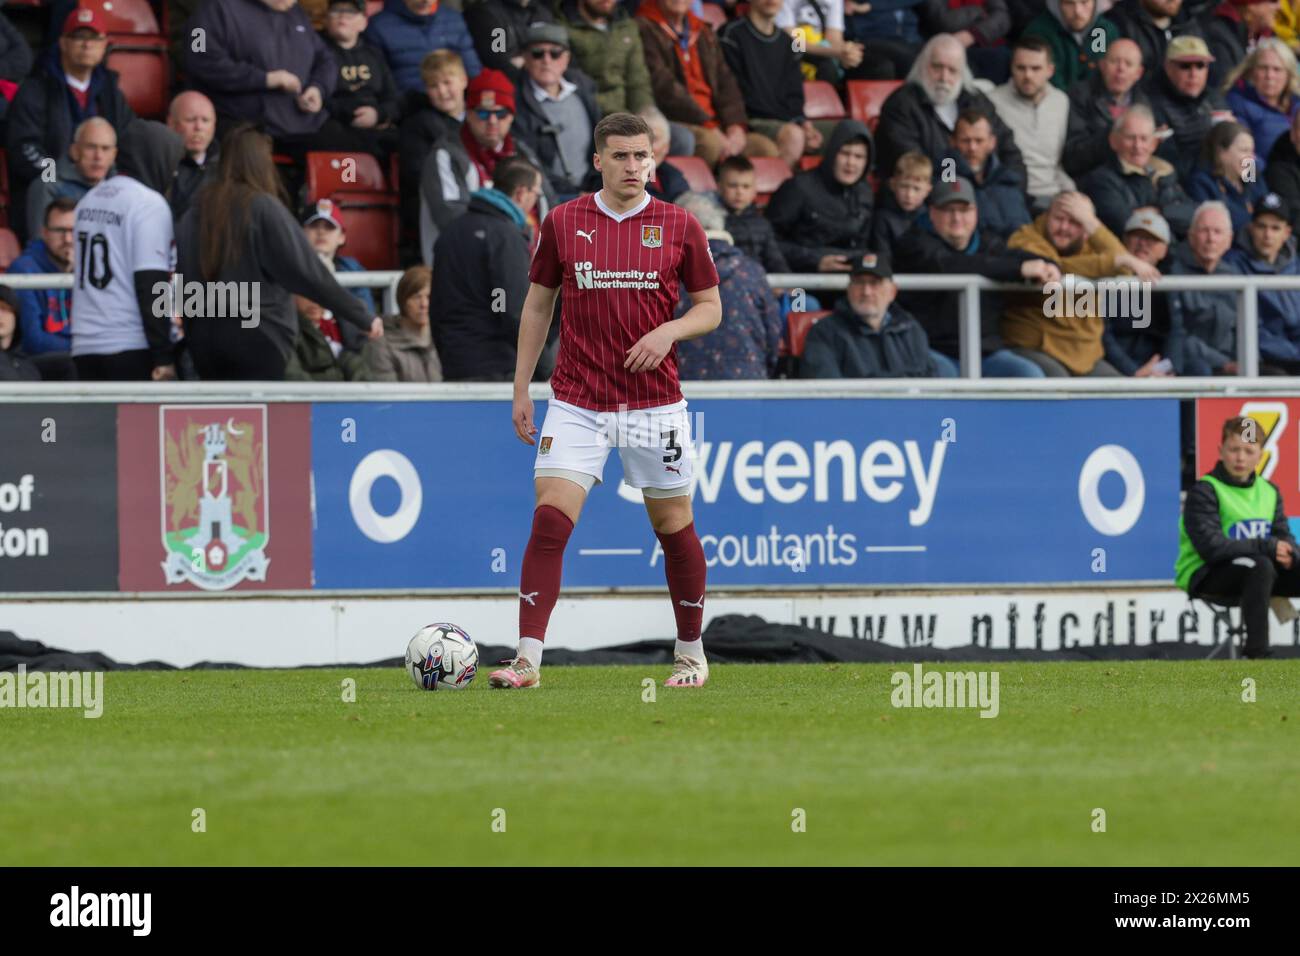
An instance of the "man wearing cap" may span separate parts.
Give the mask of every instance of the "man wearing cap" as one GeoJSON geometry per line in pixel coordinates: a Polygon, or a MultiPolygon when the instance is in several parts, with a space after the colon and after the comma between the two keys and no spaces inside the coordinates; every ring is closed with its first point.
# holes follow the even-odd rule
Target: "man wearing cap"
{"type": "MultiPolygon", "coordinates": [[[[515,86],[503,72],[489,68],[479,73],[466,88],[466,119],[457,132],[440,138],[424,162],[421,174],[420,232],[423,261],[432,265],[433,247],[440,231],[466,211],[472,193],[492,185],[493,171],[500,160],[518,154],[541,170],[543,164],[531,147],[511,135],[516,109],[515,86]]],[[[543,196],[533,217],[538,224],[554,201],[554,195],[544,177],[543,196]]]]}
{"type": "Polygon", "coordinates": [[[1108,11],[1107,16],[1117,25],[1120,36],[1134,40],[1141,50],[1143,64],[1149,76],[1159,69],[1165,58],[1166,47],[1176,35],[1202,35],[1202,28],[1195,18],[1194,12],[1189,10],[1187,0],[1122,0],[1108,11]]]}
{"type": "Polygon", "coordinates": [[[1149,82],[1148,90],[1152,111],[1162,139],[1156,153],[1170,162],[1184,182],[1194,168],[1206,136],[1215,122],[1232,118],[1222,94],[1208,85],[1208,70],[1213,59],[1203,39],[1198,36],[1177,36],[1169,43],[1162,69],[1149,82]]]}
{"type": "Polygon", "coordinates": [[[555,16],[546,0],[479,0],[472,4],[466,4],[464,18],[473,40],[475,49],[483,66],[500,70],[515,80],[526,65],[524,60],[529,30],[536,25],[555,22],[555,16]]]}
{"type": "Polygon", "coordinates": [[[888,258],[873,251],[855,257],[851,269],[847,295],[838,302],[832,313],[814,324],[809,332],[799,366],[799,377],[813,379],[926,378],[939,376],[938,366],[930,351],[927,336],[921,325],[895,302],[897,290],[888,258]]]}
{"type": "Polygon", "coordinates": [[[594,152],[593,129],[600,116],[596,103],[594,82],[578,68],[571,66],[569,35],[565,27],[550,21],[531,24],[523,39],[524,66],[515,85],[516,116],[512,129],[513,134],[532,148],[541,162],[543,171],[561,202],[585,191],[600,189],[600,177],[590,161],[594,152]]]}
{"type": "MultiPolygon", "coordinates": [[[[6,146],[11,175],[12,207],[25,211],[27,186],[39,177],[55,174],[58,160],[66,155],[77,127],[89,117],[103,117],[120,136],[135,115],[119,87],[117,75],[103,66],[108,39],[101,12],[88,8],[76,8],[64,20],[60,41],[40,58],[32,74],[20,84],[7,113],[6,146]]],[[[19,215],[13,222],[23,236],[27,233],[25,218],[19,215]]]]}
{"type": "MultiPolygon", "coordinates": [[[[1294,214],[1286,200],[1274,193],[1269,193],[1254,206],[1250,224],[1238,235],[1235,245],[1224,257],[1244,275],[1300,276],[1300,264],[1291,225],[1294,214]]],[[[1296,375],[1300,371],[1300,290],[1260,289],[1257,294],[1258,308],[1258,336],[1263,373],[1296,375]]]]}
{"type": "MultiPolygon", "coordinates": [[[[901,273],[973,273],[1005,283],[1025,279],[1041,285],[1061,279],[1057,265],[1022,250],[1012,250],[994,234],[980,227],[974,187],[968,180],[959,177],[954,182],[939,181],[929,196],[929,206],[896,243],[895,263],[901,273]]],[[[960,344],[960,291],[934,293],[903,293],[903,305],[922,322],[932,349],[939,354],[939,374],[946,376],[956,375],[960,344]]],[[[981,360],[981,370],[984,377],[1043,377],[1043,371],[1036,364],[1006,349],[997,329],[1002,300],[995,293],[980,294],[980,340],[972,344],[981,360]]]]}
{"type": "Polygon", "coordinates": [[[1260,39],[1273,35],[1273,22],[1279,10],[1279,0],[1224,0],[1202,21],[1207,45],[1214,59],[1210,72],[1210,83],[1218,88],[1233,67],[1242,62],[1260,39]]]}
{"type": "MultiPolygon", "coordinates": [[[[1019,355],[1037,364],[1048,377],[1117,376],[1121,373],[1104,359],[1103,336],[1108,319],[1137,319],[1130,304],[1141,299],[1122,296],[1076,294],[1074,285],[1049,289],[1046,295],[1032,293],[1008,295],[1001,323],[1001,337],[1019,355]],[[1111,316],[1105,311],[1108,302],[1119,306],[1111,316]]],[[[1061,273],[1087,280],[1098,280],[1126,272],[1135,273],[1144,283],[1160,279],[1159,271],[1126,251],[1117,237],[1100,222],[1090,200],[1080,192],[1063,192],[1055,198],[1047,211],[1020,229],[1008,241],[1009,248],[1023,250],[1056,264],[1061,273]]]]}
{"type": "MultiPolygon", "coordinates": [[[[309,242],[327,269],[332,273],[365,271],[361,263],[353,257],[339,255],[339,250],[346,244],[346,232],[337,206],[331,199],[320,199],[308,208],[302,220],[304,231],[309,242]]],[[[378,314],[371,291],[367,288],[353,287],[347,290],[361,301],[370,315],[378,314]]],[[[351,348],[360,348],[365,336],[359,330],[345,324],[344,342],[351,348]],[[348,341],[350,334],[356,342],[348,341]]]]}
{"type": "MultiPolygon", "coordinates": [[[[1172,365],[1165,356],[1169,328],[1168,297],[1162,293],[1145,297],[1144,304],[1149,311],[1140,311],[1133,317],[1118,318],[1108,317],[1103,342],[1106,360],[1123,375],[1136,377],[1173,376],[1172,365]]],[[[1165,271],[1172,235],[1168,222],[1155,210],[1145,207],[1134,212],[1125,225],[1121,239],[1127,252],[1152,267],[1165,271]]]]}
{"type": "Polygon", "coordinates": [[[1113,232],[1120,232],[1134,210],[1144,207],[1158,208],[1178,237],[1186,234],[1194,207],[1179,182],[1179,177],[1170,163],[1154,155],[1157,143],[1154,118],[1147,107],[1139,105],[1130,108],[1114,122],[1108,140],[1111,152],[1107,161],[1081,178],[1077,186],[1093,200],[1099,219],[1113,232]]]}

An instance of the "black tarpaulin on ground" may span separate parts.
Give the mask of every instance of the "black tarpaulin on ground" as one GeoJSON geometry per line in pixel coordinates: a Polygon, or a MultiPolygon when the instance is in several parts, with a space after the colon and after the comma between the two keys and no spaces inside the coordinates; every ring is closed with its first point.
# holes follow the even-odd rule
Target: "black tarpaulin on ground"
{"type": "MultiPolygon", "coordinates": [[[[953,661],[958,662],[1166,660],[1193,660],[1207,656],[1209,644],[1162,642],[1157,644],[1080,646],[1058,651],[1041,651],[1028,648],[1011,650],[971,646],[953,648],[905,647],[877,641],[840,637],[802,626],[770,623],[754,615],[725,615],[712,619],[703,636],[708,656],[712,663],[799,663],[844,662],[880,663],[953,661]]],[[[14,670],[22,663],[30,671],[173,670],[178,668],[158,661],[122,664],[99,652],[70,652],[20,638],[8,631],[0,631],[0,670],[14,670]]],[[[545,665],[669,664],[672,658],[673,640],[664,638],[583,651],[554,648],[545,652],[545,665]]],[[[479,645],[481,666],[512,658],[514,647],[479,645]]],[[[366,663],[322,666],[371,667],[401,666],[401,656],[366,663]]],[[[246,665],[221,662],[202,662],[185,669],[239,669],[246,665]]],[[[1280,658],[1300,658],[1300,648],[1273,646],[1273,655],[1280,658]]]]}

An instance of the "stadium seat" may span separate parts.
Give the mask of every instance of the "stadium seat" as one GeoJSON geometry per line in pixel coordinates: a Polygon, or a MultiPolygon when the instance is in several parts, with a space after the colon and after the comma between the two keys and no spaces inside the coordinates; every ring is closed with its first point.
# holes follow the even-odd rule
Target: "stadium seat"
{"type": "Polygon", "coordinates": [[[169,103],[170,67],[166,43],[163,37],[133,36],[111,36],[106,63],[108,68],[119,74],[119,85],[132,110],[142,118],[160,120],[164,118],[169,103]]]}
{"type": "Polygon", "coordinates": [[[399,215],[399,201],[395,193],[387,188],[379,163],[373,156],[364,153],[308,152],[306,156],[307,178],[307,203],[313,203],[322,198],[330,198],[337,206],[348,236],[342,254],[357,258],[367,270],[398,269],[399,215]]]}
{"type": "Polygon", "coordinates": [[[803,354],[807,337],[813,325],[821,319],[830,314],[831,310],[821,310],[809,312],[792,312],[787,315],[787,322],[786,341],[782,343],[785,353],[797,357],[803,354]]]}
{"type": "Polygon", "coordinates": [[[834,86],[827,81],[804,81],[805,116],[809,119],[821,119],[828,120],[845,118],[847,114],[834,86]]]}
{"type": "Polygon", "coordinates": [[[780,186],[784,181],[792,177],[793,173],[785,161],[775,157],[755,157],[750,160],[754,165],[756,192],[756,204],[761,207],[766,205],[771,196],[780,186]]]}
{"type": "Polygon", "coordinates": [[[697,192],[715,192],[717,188],[713,173],[703,159],[692,156],[668,156],[665,160],[678,170],[686,180],[691,190],[697,192]]]}
{"type": "Polygon", "coordinates": [[[716,4],[706,1],[702,4],[702,8],[700,18],[711,26],[715,32],[722,27],[727,21],[727,16],[725,10],[716,4]]]}
{"type": "Polygon", "coordinates": [[[143,35],[156,36],[161,33],[158,21],[148,0],[82,0],[79,6],[96,10],[104,20],[105,27],[110,35],[143,35]]]}
{"type": "Polygon", "coordinates": [[[0,273],[5,272],[13,261],[21,255],[21,247],[16,235],[7,228],[0,228],[0,273]]]}
{"type": "Polygon", "coordinates": [[[850,114],[853,118],[865,123],[874,134],[884,102],[904,82],[897,80],[850,80],[847,84],[850,114]]]}

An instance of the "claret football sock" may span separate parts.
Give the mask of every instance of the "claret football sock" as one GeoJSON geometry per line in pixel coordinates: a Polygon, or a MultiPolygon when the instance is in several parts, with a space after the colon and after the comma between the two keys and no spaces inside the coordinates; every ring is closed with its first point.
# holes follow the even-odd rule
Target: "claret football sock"
{"type": "Polygon", "coordinates": [[[519,595],[519,631],[522,649],[524,640],[535,640],[539,649],[534,665],[540,663],[540,647],[560,591],[564,550],[574,527],[573,523],[561,510],[549,505],[542,505],[535,510],[532,531],[523,557],[519,595]]]}
{"type": "Polygon", "coordinates": [[[663,549],[665,574],[677,624],[677,653],[703,660],[700,638],[702,625],[706,578],[706,565],[702,547],[692,522],[684,528],[671,534],[656,533],[663,549]]]}

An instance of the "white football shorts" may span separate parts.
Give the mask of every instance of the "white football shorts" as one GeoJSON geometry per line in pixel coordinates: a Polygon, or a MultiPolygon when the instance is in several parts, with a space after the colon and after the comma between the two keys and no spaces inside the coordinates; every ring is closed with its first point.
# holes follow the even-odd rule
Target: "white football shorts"
{"type": "Polygon", "coordinates": [[[592,477],[593,483],[602,481],[603,468],[611,450],[617,448],[623,467],[625,482],[631,487],[645,490],[649,497],[672,497],[690,492],[695,456],[686,401],[653,408],[599,412],[552,399],[538,436],[535,474],[573,472],[592,477]]]}

